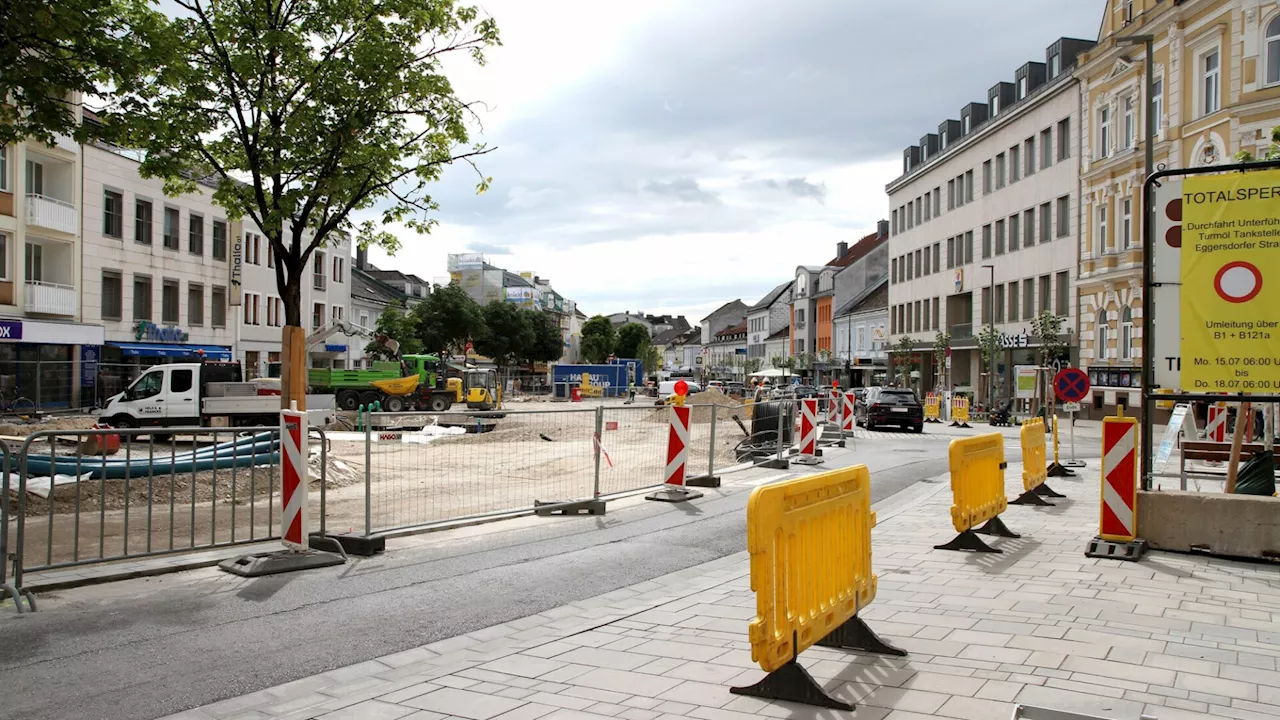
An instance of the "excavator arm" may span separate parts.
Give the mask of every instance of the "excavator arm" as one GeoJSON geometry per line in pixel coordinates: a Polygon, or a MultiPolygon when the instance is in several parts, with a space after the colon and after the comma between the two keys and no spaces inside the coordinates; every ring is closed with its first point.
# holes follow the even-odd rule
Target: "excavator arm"
{"type": "Polygon", "coordinates": [[[388,349],[398,361],[402,361],[399,342],[380,333],[344,320],[335,320],[308,336],[306,340],[308,349],[323,342],[334,335],[343,335],[363,338],[377,343],[388,349]]]}

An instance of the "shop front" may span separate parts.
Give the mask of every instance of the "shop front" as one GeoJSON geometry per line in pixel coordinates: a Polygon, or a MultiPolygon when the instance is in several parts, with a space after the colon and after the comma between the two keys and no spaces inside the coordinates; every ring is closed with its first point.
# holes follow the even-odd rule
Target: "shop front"
{"type": "Polygon", "coordinates": [[[0,402],[5,407],[34,407],[43,410],[64,409],[92,405],[93,393],[82,389],[94,387],[97,349],[103,343],[104,331],[103,326],[74,323],[62,323],[23,319],[0,319],[0,402]]]}
{"type": "Polygon", "coordinates": [[[231,347],[226,345],[189,343],[189,333],[182,328],[174,326],[160,326],[150,322],[137,322],[129,339],[107,340],[101,349],[95,381],[95,394],[99,403],[123,390],[141,373],[154,365],[179,362],[218,361],[232,361],[233,355],[231,347]]]}

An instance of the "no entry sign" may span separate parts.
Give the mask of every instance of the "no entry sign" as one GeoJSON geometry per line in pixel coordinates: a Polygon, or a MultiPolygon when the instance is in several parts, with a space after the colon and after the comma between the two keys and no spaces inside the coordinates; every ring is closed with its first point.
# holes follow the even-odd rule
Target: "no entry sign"
{"type": "Polygon", "coordinates": [[[1057,399],[1066,402],[1081,402],[1087,395],[1091,386],[1087,374],[1079,368],[1065,368],[1057,373],[1054,378],[1054,386],[1057,399]]]}

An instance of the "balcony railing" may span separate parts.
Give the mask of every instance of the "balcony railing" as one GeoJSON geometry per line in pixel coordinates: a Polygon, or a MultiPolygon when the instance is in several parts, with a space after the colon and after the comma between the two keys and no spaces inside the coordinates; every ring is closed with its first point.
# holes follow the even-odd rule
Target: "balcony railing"
{"type": "Polygon", "coordinates": [[[313,274],[313,289],[318,290],[326,290],[326,276],[322,274],[313,274]]]}
{"type": "Polygon", "coordinates": [[[802,320],[798,320],[794,324],[795,329],[800,330],[804,330],[806,327],[806,321],[802,320]]]}
{"type": "Polygon", "coordinates": [[[954,324],[949,326],[948,331],[952,340],[966,339],[974,337],[973,330],[973,326],[970,322],[965,324],[954,324]]]}
{"type": "Polygon", "coordinates": [[[77,296],[76,289],[72,286],[36,281],[27,281],[25,285],[25,307],[27,312],[43,314],[66,316],[72,316],[76,315],[77,296]]]}
{"type": "Polygon", "coordinates": [[[64,201],[38,194],[28,194],[26,198],[26,220],[27,224],[41,227],[69,234],[78,234],[78,214],[74,205],[64,201]]]}

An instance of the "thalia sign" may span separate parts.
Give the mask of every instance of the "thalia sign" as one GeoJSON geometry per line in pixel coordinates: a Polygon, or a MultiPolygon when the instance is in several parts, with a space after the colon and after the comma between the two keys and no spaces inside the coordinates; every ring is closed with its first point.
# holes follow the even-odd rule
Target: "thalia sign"
{"type": "Polygon", "coordinates": [[[178,327],[161,327],[149,321],[140,321],[135,327],[135,339],[139,341],[170,342],[187,342],[190,334],[178,327]]]}

